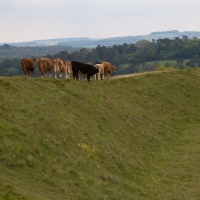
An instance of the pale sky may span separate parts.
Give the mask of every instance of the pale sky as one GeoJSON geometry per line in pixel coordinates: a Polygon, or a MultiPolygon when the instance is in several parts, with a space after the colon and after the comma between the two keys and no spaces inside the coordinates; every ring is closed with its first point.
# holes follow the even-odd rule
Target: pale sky
{"type": "Polygon", "coordinates": [[[156,31],[167,31],[171,30],[188,31],[200,31],[200,0],[95,0],[24,0],[0,0],[0,43],[7,42],[21,42],[44,39],[67,38],[82,37],[99,38],[103,38],[127,36],[146,35],[156,31]]]}

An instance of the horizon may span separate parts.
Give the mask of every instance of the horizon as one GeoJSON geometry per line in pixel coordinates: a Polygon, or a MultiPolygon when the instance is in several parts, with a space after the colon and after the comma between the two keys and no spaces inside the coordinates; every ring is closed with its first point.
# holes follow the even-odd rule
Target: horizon
{"type": "Polygon", "coordinates": [[[72,39],[71,40],[71,41],[78,39],[89,39],[93,40],[91,39],[97,40],[113,38],[117,38],[130,37],[147,36],[156,34],[171,33],[176,32],[182,34],[180,33],[187,32],[192,32],[197,33],[199,32],[200,34],[200,31],[192,31],[184,30],[186,31],[172,30],[167,30],[165,31],[153,31],[148,34],[140,35],[131,35],[117,36],[109,37],[99,38],[83,36],[77,37],[65,37],[49,38],[41,39],[25,41],[9,42],[10,41],[5,42],[1,42],[0,40],[0,44],[7,44],[22,43],[35,42],[53,40],[72,39]]]}

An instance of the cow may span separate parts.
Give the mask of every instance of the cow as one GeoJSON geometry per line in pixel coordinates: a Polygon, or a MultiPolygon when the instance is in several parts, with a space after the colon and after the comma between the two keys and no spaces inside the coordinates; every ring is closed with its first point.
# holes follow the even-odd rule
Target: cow
{"type": "Polygon", "coordinates": [[[65,70],[66,74],[66,78],[70,79],[70,77],[73,77],[72,65],[70,61],[64,61],[63,64],[63,66],[66,71],[65,70]]]}
{"type": "Polygon", "coordinates": [[[65,78],[66,76],[67,71],[66,73],[66,71],[67,69],[65,65],[64,65],[62,60],[58,58],[57,58],[53,60],[54,74],[55,78],[57,78],[57,73],[58,73],[60,78],[61,78],[64,71],[65,74],[65,78]]]}
{"type": "Polygon", "coordinates": [[[78,75],[79,71],[83,74],[87,74],[87,80],[90,81],[90,77],[99,72],[99,69],[98,69],[93,66],[89,64],[82,63],[75,61],[70,62],[72,63],[73,77],[73,78],[78,80],[78,75]]]}
{"type": "Polygon", "coordinates": [[[115,71],[116,67],[111,64],[112,63],[106,62],[102,62],[102,64],[104,67],[104,74],[105,74],[107,79],[109,79],[111,73],[115,71]]]}
{"type": "Polygon", "coordinates": [[[38,68],[40,72],[40,76],[43,77],[47,75],[49,78],[51,73],[53,66],[54,68],[54,60],[53,60],[46,58],[40,58],[38,61],[38,68]]]}
{"type": "Polygon", "coordinates": [[[95,64],[94,67],[95,67],[100,70],[99,71],[98,73],[94,75],[94,79],[101,80],[105,79],[104,78],[104,65],[102,64],[95,64]]]}
{"type": "MultiPolygon", "coordinates": [[[[78,80],[81,80],[83,76],[84,81],[85,80],[87,80],[87,74],[83,74],[79,69],[78,76],[78,80]]],[[[92,63],[88,62],[85,64],[89,64],[92,65],[90,64],[92,63]]]]}
{"type": "Polygon", "coordinates": [[[34,69],[35,58],[23,58],[21,61],[21,65],[24,75],[26,75],[26,73],[30,75],[31,76],[32,75],[33,77],[34,69]]]}

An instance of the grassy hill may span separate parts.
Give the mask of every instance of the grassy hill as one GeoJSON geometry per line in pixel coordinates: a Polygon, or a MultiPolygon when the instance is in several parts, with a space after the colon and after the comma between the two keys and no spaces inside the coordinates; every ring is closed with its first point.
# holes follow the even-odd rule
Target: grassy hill
{"type": "Polygon", "coordinates": [[[185,70],[183,71],[176,71],[147,74],[125,78],[89,82],[83,81],[18,77],[0,78],[0,199],[16,200],[100,200],[111,199],[119,200],[123,199],[130,200],[195,200],[200,199],[200,102],[200,70],[185,70]]]}

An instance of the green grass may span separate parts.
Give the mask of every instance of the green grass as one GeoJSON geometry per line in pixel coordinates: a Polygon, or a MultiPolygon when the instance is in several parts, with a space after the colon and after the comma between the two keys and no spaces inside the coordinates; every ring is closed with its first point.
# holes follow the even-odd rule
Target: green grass
{"type": "MultiPolygon", "coordinates": [[[[153,64],[155,62],[159,62],[160,66],[165,66],[166,63],[169,63],[174,65],[174,67],[177,62],[177,60],[159,60],[161,61],[156,61],[146,62],[146,64],[153,64]]],[[[185,59],[183,63],[185,65],[189,60],[190,59],[185,59]]]]}
{"type": "Polygon", "coordinates": [[[184,70],[147,74],[133,77],[90,82],[48,78],[8,77],[0,78],[0,199],[16,200],[45,200],[50,199],[61,200],[65,199],[72,200],[99,200],[103,199],[150,200],[196,200],[200,199],[200,161],[199,157],[200,149],[200,70],[184,70]]]}
{"type": "MultiPolygon", "coordinates": [[[[158,69],[159,67],[163,67],[167,64],[166,63],[170,64],[171,67],[167,67],[168,69],[171,68],[175,69],[176,68],[177,60],[161,60],[159,61],[154,61],[146,62],[146,66],[147,65],[149,64],[155,66],[152,68],[153,67],[148,68],[150,67],[142,67],[142,65],[140,65],[139,70],[139,72],[148,71],[152,71],[157,69],[157,67],[158,66],[153,64],[156,62],[160,63],[159,64],[159,66],[158,69]]],[[[128,67],[132,64],[123,64],[119,67],[123,69],[129,68],[128,67]]],[[[187,67],[186,64],[189,60],[190,59],[185,59],[183,63],[183,64],[185,68],[187,67]]]]}

